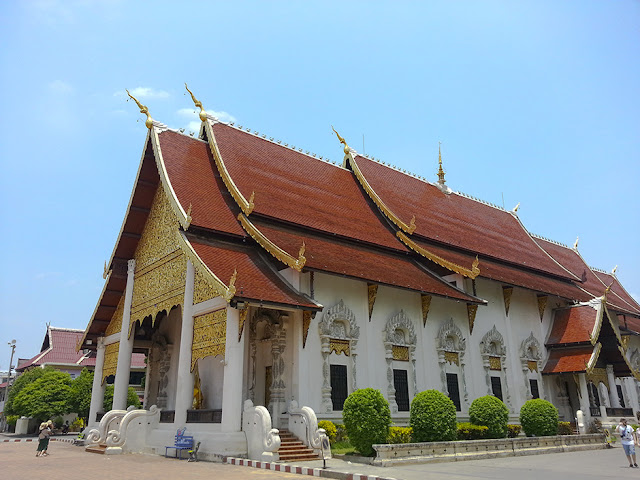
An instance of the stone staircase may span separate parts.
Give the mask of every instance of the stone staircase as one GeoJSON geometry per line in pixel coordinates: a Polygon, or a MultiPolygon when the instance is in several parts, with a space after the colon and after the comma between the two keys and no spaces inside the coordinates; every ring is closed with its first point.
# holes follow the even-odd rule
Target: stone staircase
{"type": "Polygon", "coordinates": [[[281,429],[279,434],[281,439],[281,445],[278,451],[280,462],[286,462],[318,460],[320,458],[318,454],[314,453],[314,450],[309,448],[301,441],[290,432],[287,430],[281,429]]]}
{"type": "Polygon", "coordinates": [[[86,452],[100,454],[105,454],[105,449],[106,451],[107,445],[105,444],[99,444],[101,445],[93,446],[87,446],[85,449],[86,452]]]}

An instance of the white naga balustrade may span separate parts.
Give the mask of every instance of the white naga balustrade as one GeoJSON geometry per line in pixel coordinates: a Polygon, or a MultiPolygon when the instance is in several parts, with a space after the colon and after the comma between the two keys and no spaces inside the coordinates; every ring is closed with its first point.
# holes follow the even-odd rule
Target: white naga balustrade
{"type": "Polygon", "coordinates": [[[121,420],[126,414],[128,410],[111,410],[105,414],[100,421],[98,428],[91,429],[87,434],[85,442],[86,445],[91,446],[99,445],[105,442],[108,432],[112,429],[118,428],[121,420]]]}
{"type": "MultiPolygon", "coordinates": [[[[307,406],[299,408],[297,401],[292,400],[289,407],[289,430],[306,445],[318,453],[320,452],[323,438],[326,437],[326,432],[323,428],[318,428],[318,423],[316,415],[313,409],[307,406]]],[[[330,450],[327,457],[330,458],[330,450]]],[[[328,454],[325,451],[325,456],[328,454]]]]}
{"type": "Polygon", "coordinates": [[[131,422],[142,417],[148,417],[157,416],[159,421],[160,410],[154,405],[148,410],[140,409],[130,410],[126,413],[120,422],[117,430],[115,429],[108,431],[106,438],[107,449],[105,451],[106,454],[118,454],[122,453],[128,437],[132,432],[130,430],[138,430],[136,433],[145,435],[146,431],[146,422],[136,424],[131,422]]]}
{"type": "Polygon", "coordinates": [[[279,434],[279,430],[272,427],[271,417],[268,410],[263,406],[254,406],[252,400],[246,400],[244,404],[242,428],[246,435],[247,443],[248,458],[252,460],[267,461],[275,461],[280,460],[277,452],[281,444],[281,440],[279,434]]]}

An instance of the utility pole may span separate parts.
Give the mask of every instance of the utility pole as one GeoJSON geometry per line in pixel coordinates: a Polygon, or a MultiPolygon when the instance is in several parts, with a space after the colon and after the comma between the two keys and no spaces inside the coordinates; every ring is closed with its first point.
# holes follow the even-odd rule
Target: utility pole
{"type": "MultiPolygon", "coordinates": [[[[10,342],[8,342],[8,344],[11,348],[11,354],[8,373],[7,382],[6,386],[5,387],[4,404],[7,405],[6,404],[8,400],[8,394],[11,376],[11,371],[13,367],[12,364],[14,354],[16,346],[16,340],[14,339],[10,342]]],[[[5,418],[6,418],[6,414],[3,413],[5,418]]]]}

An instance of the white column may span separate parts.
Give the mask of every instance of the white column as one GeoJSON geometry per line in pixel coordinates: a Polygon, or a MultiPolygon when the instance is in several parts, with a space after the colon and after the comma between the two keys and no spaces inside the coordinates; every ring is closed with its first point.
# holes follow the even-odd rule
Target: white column
{"type": "Polygon", "coordinates": [[[621,408],[621,406],[618,395],[615,379],[613,368],[613,365],[607,365],[606,369],[609,385],[609,394],[611,402],[611,406],[615,408],[621,408]]]}
{"type": "Polygon", "coordinates": [[[636,387],[636,381],[634,377],[627,377],[622,380],[624,382],[627,388],[628,397],[629,399],[630,405],[627,405],[628,408],[632,408],[634,412],[634,416],[640,409],[639,400],[636,387]]]}
{"type": "Polygon", "coordinates": [[[127,398],[129,383],[131,360],[134,338],[133,334],[129,336],[130,318],[135,268],[135,259],[128,260],[128,271],[125,295],[124,308],[121,328],[118,358],[114,388],[113,404],[112,409],[117,410],[124,410],[127,406],[127,398]]]}
{"type": "Polygon", "coordinates": [[[580,408],[583,412],[586,418],[590,418],[591,414],[590,413],[590,408],[589,395],[587,387],[586,376],[583,372],[578,374],[580,391],[579,390],[580,398],[580,408]]]}
{"type": "Polygon", "coordinates": [[[237,432],[241,431],[243,373],[244,369],[244,340],[238,343],[239,325],[239,310],[227,306],[225,363],[223,386],[222,413],[221,431],[226,432],[237,432]]]}
{"type": "Polygon", "coordinates": [[[104,337],[98,338],[96,361],[94,372],[90,408],[88,421],[87,423],[89,427],[97,424],[96,417],[97,413],[102,410],[103,406],[106,383],[103,382],[103,371],[105,355],[105,350],[104,337]]]}
{"type": "Polygon", "coordinates": [[[188,260],[187,265],[183,312],[180,340],[178,366],[178,373],[174,423],[179,426],[185,425],[187,418],[187,410],[191,407],[193,400],[193,396],[194,378],[191,372],[191,354],[193,339],[193,327],[194,323],[193,312],[194,276],[194,268],[192,262],[188,260]]]}

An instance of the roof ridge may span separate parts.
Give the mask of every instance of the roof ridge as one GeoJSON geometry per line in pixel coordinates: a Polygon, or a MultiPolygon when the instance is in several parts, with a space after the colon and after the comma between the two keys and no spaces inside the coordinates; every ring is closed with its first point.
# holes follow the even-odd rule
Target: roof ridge
{"type": "Polygon", "coordinates": [[[452,193],[456,194],[460,196],[464,197],[477,202],[494,208],[501,211],[506,212],[508,211],[502,207],[499,206],[490,202],[483,200],[460,191],[453,191],[452,193]]]}
{"type": "Polygon", "coordinates": [[[602,269],[588,265],[589,267],[592,271],[601,273],[612,276],[611,273],[611,272],[606,271],[602,269]]]}
{"type": "Polygon", "coordinates": [[[535,238],[543,240],[548,242],[569,249],[571,248],[567,245],[561,242],[547,238],[543,236],[530,232],[529,233],[530,235],[535,238]]]}
{"type": "Polygon", "coordinates": [[[79,332],[83,333],[85,331],[81,329],[76,329],[64,327],[58,327],[50,326],[49,328],[52,330],[60,331],[79,332]]]}
{"type": "Polygon", "coordinates": [[[364,158],[396,171],[403,174],[407,175],[431,185],[435,185],[434,183],[430,182],[427,178],[420,175],[407,170],[385,162],[377,158],[368,155],[363,153],[356,152],[356,155],[364,158]]]}
{"type": "Polygon", "coordinates": [[[257,138],[268,142],[277,146],[285,148],[299,154],[304,155],[312,159],[321,161],[324,163],[335,166],[343,169],[341,162],[334,161],[309,151],[310,150],[305,150],[292,144],[291,147],[289,144],[266,134],[261,134],[256,130],[252,131],[249,127],[243,129],[243,125],[235,125],[235,122],[226,122],[218,120],[216,123],[221,123],[238,131],[249,134],[257,138]]]}

